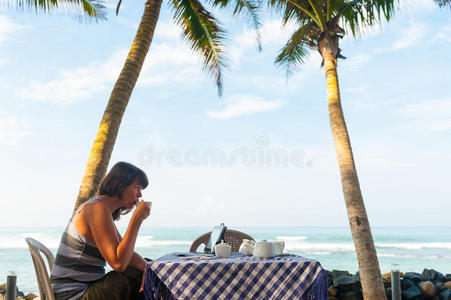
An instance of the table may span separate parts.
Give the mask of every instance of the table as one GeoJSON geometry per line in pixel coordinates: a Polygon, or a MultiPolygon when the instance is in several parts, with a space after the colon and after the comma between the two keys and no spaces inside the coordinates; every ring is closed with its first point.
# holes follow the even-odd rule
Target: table
{"type": "Polygon", "coordinates": [[[147,300],[174,299],[298,299],[318,300],[327,299],[327,276],[319,262],[296,255],[287,255],[276,257],[272,259],[260,259],[241,255],[240,253],[234,253],[228,258],[212,258],[183,260],[173,254],[169,254],[147,264],[145,272],[144,294],[147,300]]]}

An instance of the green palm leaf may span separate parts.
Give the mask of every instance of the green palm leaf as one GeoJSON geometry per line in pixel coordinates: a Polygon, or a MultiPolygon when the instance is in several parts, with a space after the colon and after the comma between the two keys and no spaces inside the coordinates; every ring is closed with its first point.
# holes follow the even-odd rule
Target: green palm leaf
{"type": "Polygon", "coordinates": [[[232,1],[228,0],[210,0],[209,2],[213,7],[217,7],[223,8],[230,5],[234,6],[233,14],[236,15],[240,14],[244,10],[250,18],[253,27],[256,32],[256,37],[259,51],[261,48],[261,35],[260,30],[261,24],[259,16],[259,10],[261,6],[261,0],[236,0],[232,1]]]}
{"type": "Polygon", "coordinates": [[[304,63],[304,59],[308,56],[309,52],[308,53],[309,40],[308,35],[314,26],[314,22],[310,22],[297,29],[293,34],[286,44],[280,51],[276,59],[275,58],[275,63],[281,66],[285,67],[287,77],[291,76],[293,72],[297,70],[300,64],[304,63]]]}
{"type": "Polygon", "coordinates": [[[203,65],[204,69],[215,78],[218,89],[218,94],[222,96],[222,69],[227,66],[223,50],[224,31],[219,25],[215,17],[206,10],[198,0],[180,0],[182,1],[173,0],[173,4],[175,9],[175,13],[174,17],[177,24],[181,26],[183,30],[182,35],[185,40],[190,44],[192,50],[201,54],[203,58],[203,65]]]}
{"type": "Polygon", "coordinates": [[[61,10],[75,17],[80,20],[93,20],[97,21],[106,19],[105,7],[102,0],[18,0],[14,1],[10,0],[6,2],[8,6],[14,6],[21,12],[26,9],[33,9],[37,13],[40,11],[51,14],[56,10],[61,10]]]}

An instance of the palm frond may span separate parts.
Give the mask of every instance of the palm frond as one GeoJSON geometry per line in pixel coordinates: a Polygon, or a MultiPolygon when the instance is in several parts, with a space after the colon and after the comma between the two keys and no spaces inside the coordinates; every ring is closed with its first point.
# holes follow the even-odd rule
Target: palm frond
{"type": "Polygon", "coordinates": [[[440,6],[438,7],[444,7],[449,6],[450,10],[451,8],[451,0],[434,0],[434,2],[438,5],[440,6]]]}
{"type": "Polygon", "coordinates": [[[103,0],[15,0],[17,1],[9,0],[7,2],[8,6],[15,6],[21,13],[26,9],[33,9],[37,13],[40,11],[50,14],[57,10],[73,16],[80,21],[84,20],[87,21],[98,21],[106,19],[106,9],[103,0]]]}
{"type": "Polygon", "coordinates": [[[252,24],[256,33],[256,38],[259,52],[262,48],[261,43],[261,35],[260,31],[261,23],[259,19],[259,16],[258,11],[261,5],[261,1],[247,0],[236,0],[236,3],[235,8],[233,13],[236,14],[240,14],[243,9],[244,8],[251,19],[252,20],[252,24]]]}
{"type": "Polygon", "coordinates": [[[260,52],[261,48],[261,35],[260,30],[261,24],[259,14],[259,10],[261,6],[262,0],[236,0],[232,1],[228,0],[210,0],[211,6],[223,8],[233,4],[234,8],[233,14],[236,15],[242,14],[243,8],[247,14],[250,18],[251,23],[256,33],[256,37],[258,49],[260,52]]]}
{"type": "Polygon", "coordinates": [[[381,21],[382,18],[389,21],[395,11],[395,4],[396,0],[354,0],[352,1],[340,0],[336,2],[333,14],[336,20],[340,19],[343,24],[354,36],[358,35],[363,28],[371,26],[381,21]]]}
{"type": "Polygon", "coordinates": [[[190,45],[192,50],[201,54],[203,58],[203,68],[211,75],[215,78],[218,90],[218,94],[222,96],[222,69],[227,66],[223,50],[225,35],[223,29],[219,26],[218,22],[214,16],[206,10],[198,0],[173,0],[173,5],[175,9],[174,18],[177,24],[182,27],[182,36],[190,45]]]}
{"type": "Polygon", "coordinates": [[[321,23],[313,8],[308,1],[302,0],[269,0],[268,5],[273,8],[277,10],[282,12],[282,19],[283,25],[286,25],[289,20],[293,20],[302,25],[308,22],[312,21],[316,23],[318,27],[321,27],[321,23]]]}
{"type": "Polygon", "coordinates": [[[304,63],[304,59],[308,56],[309,52],[307,48],[308,48],[310,40],[308,36],[311,31],[315,25],[312,21],[302,26],[296,31],[295,31],[286,44],[280,51],[275,61],[275,65],[284,66],[285,68],[287,78],[291,76],[297,69],[300,64],[304,63]]]}

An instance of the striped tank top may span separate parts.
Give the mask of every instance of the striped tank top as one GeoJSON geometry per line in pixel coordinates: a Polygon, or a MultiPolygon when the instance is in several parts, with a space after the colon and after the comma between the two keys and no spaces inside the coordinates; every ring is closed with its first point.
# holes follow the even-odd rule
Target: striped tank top
{"type": "Polygon", "coordinates": [[[105,260],[102,256],[97,247],[94,240],[83,236],[77,229],[73,221],[74,217],[86,206],[96,201],[103,201],[102,197],[93,197],[87,201],[76,210],[65,230],[62,236],[53,267],[50,278],[53,291],[57,300],[75,300],[79,299],[91,283],[104,277],[105,273],[105,260]]]}

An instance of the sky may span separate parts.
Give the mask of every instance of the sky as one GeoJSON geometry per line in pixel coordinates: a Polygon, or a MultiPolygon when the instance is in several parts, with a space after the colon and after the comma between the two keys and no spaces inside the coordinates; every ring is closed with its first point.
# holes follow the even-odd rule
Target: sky
{"type": "MultiPolygon", "coordinates": [[[[150,177],[150,185],[143,193],[143,199],[153,202],[152,213],[143,226],[211,226],[223,222],[228,226],[344,226],[348,224],[337,162],[328,119],[325,78],[319,54],[314,50],[296,73],[287,79],[283,68],[274,65],[274,58],[295,28],[291,23],[282,29],[279,15],[264,10],[261,15],[262,52],[257,51],[255,33],[245,15],[234,19],[230,11],[214,12],[227,31],[227,51],[229,66],[224,72],[224,94],[219,99],[214,81],[202,69],[201,61],[180,38],[180,29],[174,25],[170,7],[164,1],[152,44],[121,124],[109,167],[119,161],[128,161],[142,168],[150,177]]],[[[61,13],[51,15],[22,12],[4,6],[0,8],[0,178],[2,215],[0,219],[0,227],[35,226],[65,226],[72,212],[91,147],[112,88],[124,62],[144,9],[144,3],[125,0],[117,17],[114,13],[116,2],[107,2],[109,20],[98,23],[81,23],[61,13]]],[[[449,58],[451,43],[451,10],[437,8],[431,0],[404,1],[392,20],[365,31],[357,38],[347,36],[339,43],[346,60],[340,60],[338,70],[343,108],[349,131],[365,205],[372,226],[449,226],[451,157],[451,62],[449,58]]],[[[130,215],[119,220],[119,227],[127,224],[130,215]]]]}

